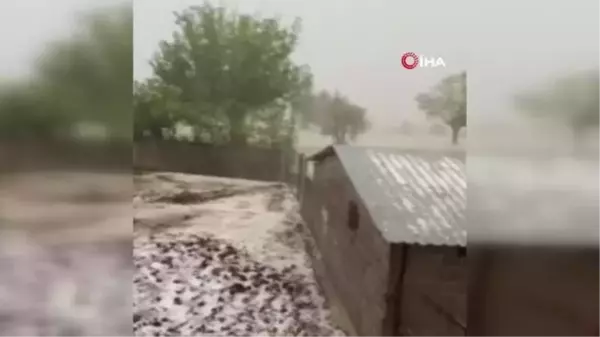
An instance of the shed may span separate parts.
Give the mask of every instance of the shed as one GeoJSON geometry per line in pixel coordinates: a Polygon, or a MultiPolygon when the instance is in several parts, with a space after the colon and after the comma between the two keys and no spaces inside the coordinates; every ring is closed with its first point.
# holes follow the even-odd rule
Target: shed
{"type": "Polygon", "coordinates": [[[359,335],[466,335],[466,230],[463,220],[466,205],[465,156],[462,151],[420,150],[403,150],[387,148],[372,148],[335,145],[326,148],[309,159],[314,162],[314,176],[304,192],[303,215],[313,234],[320,256],[315,262],[316,273],[325,273],[328,285],[324,287],[330,298],[335,298],[349,324],[346,328],[359,335]]]}

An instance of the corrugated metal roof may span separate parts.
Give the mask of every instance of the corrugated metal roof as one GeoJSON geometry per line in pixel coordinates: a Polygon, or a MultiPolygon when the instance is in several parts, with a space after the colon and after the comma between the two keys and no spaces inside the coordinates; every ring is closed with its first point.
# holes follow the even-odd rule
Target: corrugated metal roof
{"type": "Polygon", "coordinates": [[[464,220],[466,208],[466,193],[465,160],[464,152],[446,152],[431,150],[409,150],[378,148],[367,148],[342,145],[333,147],[341,161],[357,191],[383,235],[389,242],[400,242],[435,245],[450,245],[465,246],[467,237],[464,220]]]}

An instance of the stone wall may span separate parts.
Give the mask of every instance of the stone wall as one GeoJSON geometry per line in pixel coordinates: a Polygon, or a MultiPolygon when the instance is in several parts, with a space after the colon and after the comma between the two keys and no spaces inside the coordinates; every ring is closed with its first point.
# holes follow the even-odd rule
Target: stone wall
{"type": "Polygon", "coordinates": [[[345,309],[347,315],[352,322],[354,330],[360,335],[377,335],[381,333],[383,319],[385,315],[385,294],[387,290],[389,259],[389,246],[374,225],[362,203],[358,198],[353,187],[336,157],[329,157],[316,165],[314,179],[305,191],[304,206],[311,209],[303,211],[322,256],[323,265],[336,292],[336,296],[345,309]],[[359,214],[358,228],[354,230],[348,226],[348,211],[351,200],[358,206],[359,214]]]}

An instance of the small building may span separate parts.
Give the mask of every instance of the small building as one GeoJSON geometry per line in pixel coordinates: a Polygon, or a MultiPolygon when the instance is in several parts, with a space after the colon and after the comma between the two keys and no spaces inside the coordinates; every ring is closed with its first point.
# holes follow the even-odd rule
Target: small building
{"type": "Polygon", "coordinates": [[[408,150],[356,147],[345,145],[329,146],[309,159],[314,165],[314,176],[303,185],[302,200],[302,214],[314,237],[318,252],[313,263],[326,294],[338,304],[335,310],[348,324],[344,328],[357,335],[466,335],[466,230],[463,220],[466,205],[465,152],[433,150],[408,150]]]}

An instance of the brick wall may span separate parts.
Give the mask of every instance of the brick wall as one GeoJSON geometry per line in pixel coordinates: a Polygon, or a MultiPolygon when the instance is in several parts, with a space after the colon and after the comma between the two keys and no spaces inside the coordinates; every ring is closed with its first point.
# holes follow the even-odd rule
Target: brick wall
{"type": "Polygon", "coordinates": [[[292,165],[291,157],[284,159],[280,150],[274,149],[250,147],[215,146],[187,142],[165,141],[156,142],[152,141],[141,141],[135,143],[134,152],[134,165],[135,169],[169,171],[257,180],[270,181],[280,181],[288,178],[289,172],[292,165]]]}
{"type": "Polygon", "coordinates": [[[485,335],[545,335],[549,336],[580,335],[586,336],[598,335],[599,258],[598,248],[586,249],[536,247],[524,248],[495,248],[486,251],[485,259],[481,259],[478,249],[473,252],[478,263],[470,267],[480,286],[468,292],[474,299],[469,302],[470,334],[485,335]]]}
{"type": "MultiPolygon", "coordinates": [[[[467,268],[466,257],[459,256],[457,247],[440,247],[411,245],[408,249],[407,263],[400,300],[399,321],[399,330],[402,335],[431,336],[440,336],[465,335],[466,322],[467,268]]],[[[391,263],[400,263],[399,260],[391,263]]]]}
{"type": "Polygon", "coordinates": [[[312,208],[303,212],[310,219],[305,219],[312,231],[317,245],[322,254],[323,263],[330,279],[336,290],[336,294],[353,324],[357,333],[361,335],[377,335],[381,333],[382,323],[385,313],[385,295],[387,288],[389,246],[371,221],[366,210],[358,199],[353,187],[336,157],[329,157],[316,165],[314,179],[305,192],[305,204],[312,208]],[[355,231],[348,227],[348,213],[350,201],[356,202],[359,212],[359,226],[355,231]]]}

